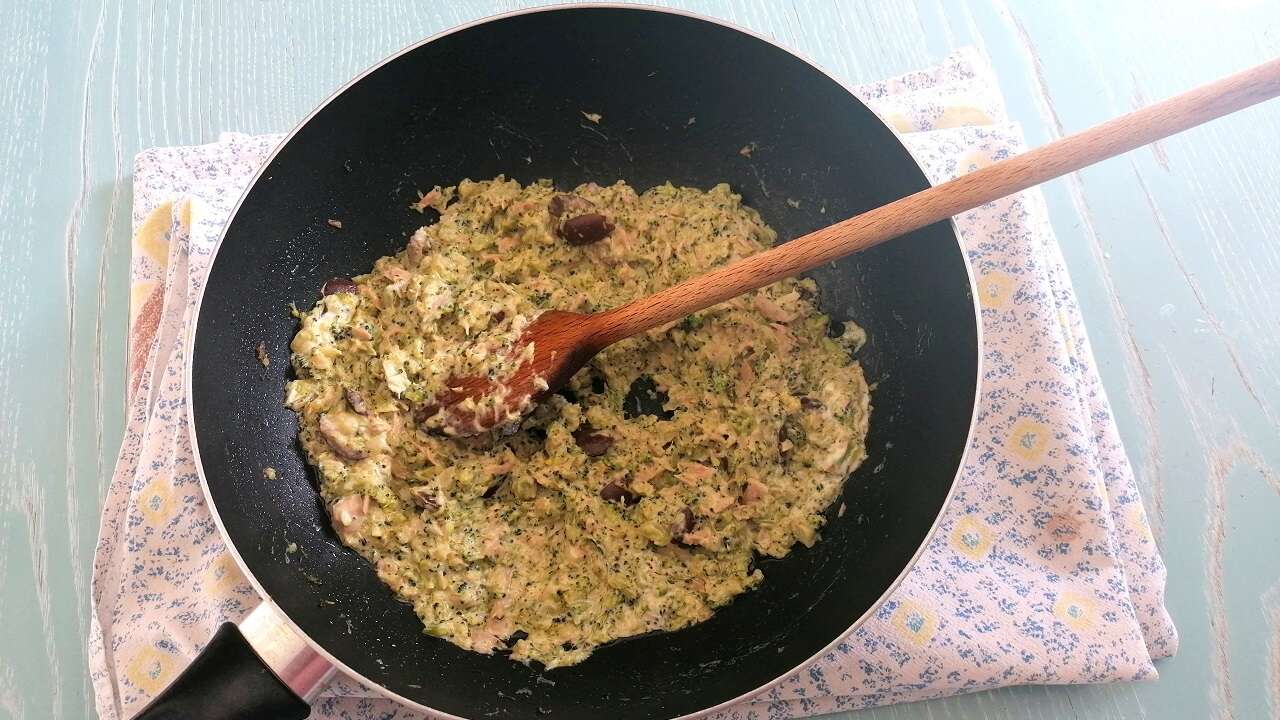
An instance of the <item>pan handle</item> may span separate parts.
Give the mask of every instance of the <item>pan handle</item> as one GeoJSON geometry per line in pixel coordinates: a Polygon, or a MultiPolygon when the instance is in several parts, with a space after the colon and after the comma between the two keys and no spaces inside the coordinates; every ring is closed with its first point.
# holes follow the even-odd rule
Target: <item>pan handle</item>
{"type": "Polygon", "coordinates": [[[203,650],[171,684],[136,716],[135,720],[301,720],[310,714],[309,702],[335,672],[333,666],[293,631],[270,601],[264,601],[237,626],[232,623],[224,623],[203,650]]]}

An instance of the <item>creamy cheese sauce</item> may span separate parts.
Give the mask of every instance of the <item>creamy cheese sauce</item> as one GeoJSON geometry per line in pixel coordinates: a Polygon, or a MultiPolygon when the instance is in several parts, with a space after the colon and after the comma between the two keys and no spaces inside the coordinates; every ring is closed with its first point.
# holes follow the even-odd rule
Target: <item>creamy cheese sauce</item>
{"type": "Polygon", "coordinates": [[[402,253],[377,260],[371,273],[334,286],[302,319],[291,347],[296,379],[288,383],[286,403],[300,416],[300,436],[340,540],[373,563],[380,578],[421,617],[427,632],[479,653],[508,651],[513,659],[556,667],[580,662],[602,643],[647,632],[674,630],[696,623],[766,578],[752,563],[753,554],[782,558],[797,544],[817,543],[824,510],[838,497],[844,478],[862,462],[870,408],[868,387],[853,355],[865,336],[852,322],[835,334],[815,307],[816,288],[809,280],[787,280],[612,346],[516,426],[465,439],[442,436],[427,428],[432,402],[450,377],[502,373],[526,358],[510,351],[521,331],[543,310],[597,311],[616,306],[767,248],[776,234],[724,184],[705,191],[664,185],[639,194],[623,183],[559,195],[547,181],[529,186],[501,178],[434,190],[415,207],[440,207],[440,221],[416,231],[402,253]],[[565,216],[589,212],[607,217],[607,237],[575,236],[565,230],[565,216]],[[638,380],[664,401],[661,416],[638,414],[623,405],[638,380]]]}

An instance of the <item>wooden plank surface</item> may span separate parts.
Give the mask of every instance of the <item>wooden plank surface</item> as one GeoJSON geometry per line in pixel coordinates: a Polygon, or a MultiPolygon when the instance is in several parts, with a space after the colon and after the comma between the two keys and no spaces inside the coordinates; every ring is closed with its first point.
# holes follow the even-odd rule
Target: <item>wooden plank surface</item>
{"type": "MultiPolygon", "coordinates": [[[[0,215],[0,395],[7,400],[0,409],[0,717],[77,718],[93,716],[83,641],[88,629],[88,578],[99,500],[122,434],[131,160],[144,147],[211,141],[220,130],[284,131],[348,77],[409,42],[466,20],[529,4],[486,0],[462,3],[401,1],[292,3],[237,0],[181,4],[156,0],[85,0],[79,3],[0,2],[0,215]]],[[[1067,688],[1021,688],[862,713],[858,718],[1280,718],[1280,230],[1280,108],[1273,103],[1048,185],[1046,195],[1117,416],[1170,568],[1169,605],[1183,637],[1180,656],[1160,665],[1161,680],[1146,684],[1067,688]]],[[[958,46],[977,45],[991,56],[1012,114],[1036,144],[1233,70],[1280,55],[1280,4],[1258,0],[1200,3],[1003,0],[870,0],[854,1],[691,0],[673,4],[745,25],[805,54],[847,82],[866,81],[930,64],[958,46]]]]}

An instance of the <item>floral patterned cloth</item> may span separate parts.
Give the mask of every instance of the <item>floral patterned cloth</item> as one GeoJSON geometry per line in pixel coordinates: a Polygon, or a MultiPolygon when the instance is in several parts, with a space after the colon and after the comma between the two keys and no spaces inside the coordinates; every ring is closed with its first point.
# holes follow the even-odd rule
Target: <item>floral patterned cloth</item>
{"type": "MultiPolygon", "coordinates": [[[[977,428],[953,500],[921,559],[888,601],[836,648],[759,697],[720,713],[726,719],[782,719],[1029,683],[1082,683],[1155,678],[1154,660],[1175,653],[1178,637],[1164,606],[1165,570],[1097,374],[1080,313],[1038,190],[983,206],[956,219],[977,279],[983,322],[983,370],[977,428]]],[[[190,449],[182,377],[185,329],[222,225],[242,190],[280,136],[224,135],[217,144],[145,151],[136,159],[128,428],[104,509],[94,566],[91,670],[99,714],[109,720],[131,716],[177,674],[223,620],[238,620],[259,601],[228,554],[204,504],[190,449]]],[[[1018,128],[1007,121],[993,76],[980,54],[966,49],[932,69],[857,88],[857,93],[896,129],[935,183],[963,174],[1025,148],[1018,128]]],[[[357,719],[417,717],[351,680],[338,677],[315,707],[312,717],[357,719]]]]}

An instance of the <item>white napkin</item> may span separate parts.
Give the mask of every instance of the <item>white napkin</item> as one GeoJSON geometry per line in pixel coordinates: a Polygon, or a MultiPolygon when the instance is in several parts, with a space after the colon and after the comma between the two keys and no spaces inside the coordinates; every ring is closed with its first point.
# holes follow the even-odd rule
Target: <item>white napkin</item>
{"type": "MultiPolygon", "coordinates": [[[[953,501],[923,556],[888,602],[837,648],[764,694],[721,713],[723,718],[790,718],[1019,684],[1101,682],[1155,678],[1152,660],[1174,654],[1178,637],[1164,607],[1165,572],[1096,371],[1076,302],[1038,190],[981,207],[956,219],[977,278],[982,308],[984,369],[977,428],[953,501]]],[[[131,716],[178,673],[224,620],[238,620],[259,601],[223,545],[206,509],[190,452],[182,375],[185,330],[214,245],[234,202],[280,136],[225,135],[209,146],[150,149],[136,158],[128,428],[104,509],[94,566],[91,671],[99,713],[106,720],[131,716]]],[[[1008,122],[992,72],[977,51],[963,49],[934,68],[858,88],[855,92],[893,126],[936,184],[1025,149],[1020,130],[1008,122]]],[[[361,720],[414,715],[350,679],[338,678],[316,705],[312,717],[361,720]]]]}

